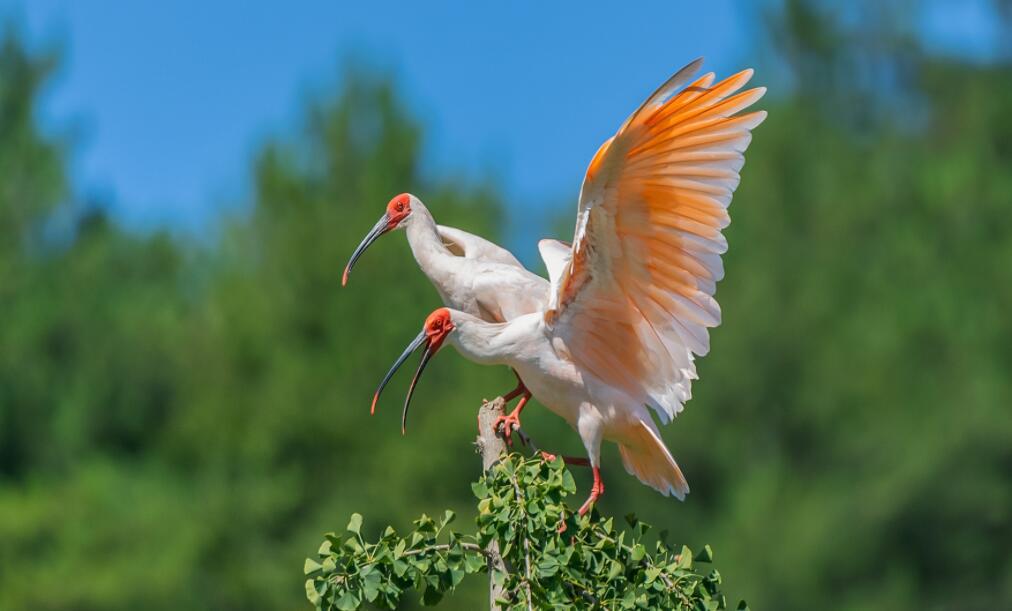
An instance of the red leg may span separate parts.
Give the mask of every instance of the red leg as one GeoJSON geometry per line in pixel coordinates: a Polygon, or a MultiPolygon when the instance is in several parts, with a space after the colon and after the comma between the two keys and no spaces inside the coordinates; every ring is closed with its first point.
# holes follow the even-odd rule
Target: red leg
{"type": "MultiPolygon", "coordinates": [[[[582,516],[586,514],[592,506],[604,493],[604,485],[600,475],[600,471],[598,467],[593,467],[593,476],[594,480],[590,494],[578,511],[578,515],[582,516]]],[[[567,464],[590,465],[589,459],[579,458],[563,457],[567,464]]],[[[558,533],[564,533],[567,529],[565,522],[563,517],[558,528],[558,533]]],[[[542,452],[543,456],[548,453],[542,452]]],[[[550,455],[554,459],[554,455],[550,455]]]]}
{"type": "Polygon", "coordinates": [[[522,395],[531,395],[515,370],[512,370],[517,380],[517,386],[510,392],[503,396],[504,401],[507,403],[511,401],[515,398],[522,395]]]}
{"type": "MultiPolygon", "coordinates": [[[[591,466],[590,459],[578,457],[562,456],[564,463],[568,465],[579,466],[591,466]]],[[[556,459],[556,455],[541,450],[540,454],[544,461],[550,462],[556,459]]]]}
{"type": "Polygon", "coordinates": [[[598,467],[593,467],[593,476],[594,480],[590,494],[587,499],[578,511],[579,516],[585,515],[591,507],[604,493],[604,485],[600,475],[600,471],[598,467]]]}

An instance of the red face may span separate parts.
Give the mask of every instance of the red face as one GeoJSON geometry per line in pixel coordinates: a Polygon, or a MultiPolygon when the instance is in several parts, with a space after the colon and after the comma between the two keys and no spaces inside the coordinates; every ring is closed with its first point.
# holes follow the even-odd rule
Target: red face
{"type": "Polygon", "coordinates": [[[436,310],[428,316],[424,324],[424,332],[428,339],[430,349],[434,352],[439,348],[445,339],[454,328],[454,326],[448,308],[441,308],[436,310]]]}
{"type": "Polygon", "coordinates": [[[386,208],[386,212],[390,229],[397,227],[411,212],[410,196],[406,192],[391,199],[386,208]]]}

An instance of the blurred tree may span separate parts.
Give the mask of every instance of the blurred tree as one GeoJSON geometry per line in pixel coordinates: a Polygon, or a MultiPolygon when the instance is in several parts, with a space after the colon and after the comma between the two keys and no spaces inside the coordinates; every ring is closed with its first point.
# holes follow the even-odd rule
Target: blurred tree
{"type": "Polygon", "coordinates": [[[393,411],[368,419],[368,403],[379,374],[438,301],[397,234],[372,249],[349,289],[339,287],[340,271],[349,248],[376,219],[391,196],[409,187],[439,204],[440,218],[493,236],[499,220],[498,202],[487,188],[425,184],[416,172],[421,130],[400,106],[387,82],[349,71],[340,96],[310,104],[304,137],[267,143],[254,164],[254,197],[247,216],[227,223],[219,241],[205,250],[166,236],[126,234],[97,211],[83,213],[67,243],[27,249],[27,243],[66,194],[61,145],[40,134],[32,112],[43,76],[56,60],[33,57],[16,37],[7,36],[0,61],[0,90],[19,111],[0,115],[0,133],[18,132],[21,142],[0,141],[0,183],[20,189],[3,202],[4,229],[21,247],[4,249],[0,261],[4,276],[0,359],[0,608],[275,608],[299,605],[304,592],[295,566],[337,513],[374,506],[373,515],[391,521],[446,505],[462,509],[478,466],[455,456],[469,453],[474,419],[454,417],[476,407],[484,392],[511,384],[511,376],[451,359],[434,365],[432,382],[419,391],[430,406],[419,414],[413,437],[401,439],[393,411]],[[431,452],[424,441],[438,438],[456,450],[431,452]]]}
{"type": "Polygon", "coordinates": [[[57,53],[51,49],[29,54],[16,28],[7,25],[0,36],[0,174],[5,178],[0,191],[0,257],[9,265],[21,255],[19,251],[27,246],[26,241],[37,236],[46,215],[66,196],[67,188],[61,144],[40,134],[36,124],[35,102],[45,81],[51,76],[57,64],[57,53]]]}

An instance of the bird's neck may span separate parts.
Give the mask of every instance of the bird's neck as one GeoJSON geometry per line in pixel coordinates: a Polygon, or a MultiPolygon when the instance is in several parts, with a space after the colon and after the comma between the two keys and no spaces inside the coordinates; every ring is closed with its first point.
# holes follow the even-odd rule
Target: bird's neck
{"type": "Polygon", "coordinates": [[[490,323],[468,314],[454,312],[455,330],[452,336],[454,344],[462,355],[469,360],[482,364],[497,364],[515,367],[527,356],[525,352],[525,338],[533,338],[533,329],[526,328],[536,324],[537,315],[525,315],[504,323],[490,323]]]}
{"type": "Polygon", "coordinates": [[[407,239],[415,259],[421,269],[438,286],[443,279],[439,277],[439,272],[448,257],[453,257],[452,253],[447,249],[438,233],[436,224],[430,212],[420,203],[416,203],[412,215],[411,221],[406,228],[407,239]]]}

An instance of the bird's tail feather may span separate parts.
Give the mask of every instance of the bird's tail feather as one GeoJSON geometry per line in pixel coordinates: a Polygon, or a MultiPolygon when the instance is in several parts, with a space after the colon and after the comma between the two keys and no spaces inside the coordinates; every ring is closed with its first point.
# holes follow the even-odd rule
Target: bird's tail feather
{"type": "Polygon", "coordinates": [[[655,430],[646,423],[640,421],[630,432],[629,445],[619,443],[619,450],[625,469],[645,484],[657,490],[665,496],[672,495],[682,501],[689,491],[689,487],[678,465],[655,430]]]}

